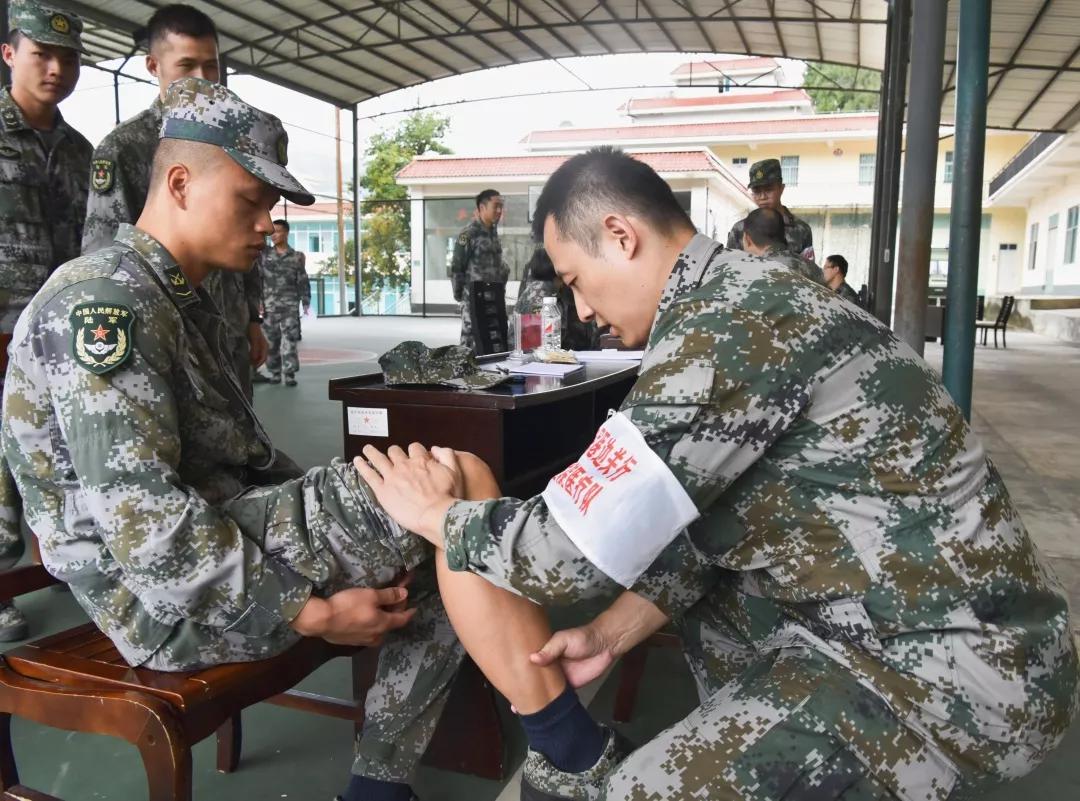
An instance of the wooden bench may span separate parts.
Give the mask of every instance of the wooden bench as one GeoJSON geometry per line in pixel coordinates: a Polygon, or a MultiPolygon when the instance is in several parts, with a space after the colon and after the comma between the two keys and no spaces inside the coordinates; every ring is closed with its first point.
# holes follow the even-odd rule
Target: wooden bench
{"type": "MultiPolygon", "coordinates": [[[[0,801],[60,801],[20,783],[11,736],[10,722],[12,714],[53,728],[110,735],[127,741],[138,747],[147,775],[150,801],[192,801],[192,745],[215,733],[217,738],[217,769],[228,774],[238,767],[242,739],[241,710],[261,701],[353,721],[357,731],[362,727],[364,698],[374,679],[377,650],[335,646],[318,639],[305,639],[278,657],[256,662],[229,664],[187,673],[168,673],[129,667],[109,640],[91,622],[7,651],[0,659],[0,801]],[[343,700],[290,689],[332,658],[349,657],[353,660],[353,699],[343,700]]],[[[501,726],[491,687],[468,660],[456,683],[425,760],[429,765],[501,780],[504,757],[501,726]]],[[[26,565],[0,576],[0,601],[56,583],[40,565],[26,565]]]]}

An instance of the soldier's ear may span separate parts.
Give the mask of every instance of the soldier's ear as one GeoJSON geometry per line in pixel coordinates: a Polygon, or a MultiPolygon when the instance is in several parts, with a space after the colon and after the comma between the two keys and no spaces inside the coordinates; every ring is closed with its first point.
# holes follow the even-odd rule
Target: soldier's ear
{"type": "Polygon", "coordinates": [[[636,220],[621,214],[611,213],[604,217],[602,223],[603,232],[601,237],[610,245],[614,245],[621,256],[626,259],[633,258],[637,251],[640,243],[638,233],[636,220]]]}
{"type": "Polygon", "coordinates": [[[13,67],[15,49],[9,44],[5,43],[0,46],[0,54],[2,54],[3,61],[9,68],[13,67]]]}
{"type": "Polygon", "coordinates": [[[154,55],[148,53],[145,58],[145,65],[148,73],[152,75],[155,78],[160,78],[158,61],[154,55]]]}
{"type": "Polygon", "coordinates": [[[175,204],[182,209],[187,210],[189,192],[192,175],[191,171],[187,165],[178,162],[171,165],[168,169],[166,175],[166,187],[175,204]]]}

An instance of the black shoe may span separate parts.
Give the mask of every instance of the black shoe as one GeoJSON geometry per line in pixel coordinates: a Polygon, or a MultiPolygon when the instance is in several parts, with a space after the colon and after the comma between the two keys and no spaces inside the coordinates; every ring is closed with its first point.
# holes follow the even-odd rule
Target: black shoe
{"type": "Polygon", "coordinates": [[[287,377],[285,380],[285,385],[291,387],[297,386],[297,380],[293,377],[287,377]]]}
{"type": "Polygon", "coordinates": [[[270,377],[259,371],[255,371],[252,376],[252,384],[262,384],[271,383],[270,377]]]}
{"type": "Polygon", "coordinates": [[[633,750],[633,746],[617,732],[604,726],[608,735],[603,752],[594,766],[580,773],[567,773],[556,768],[540,753],[529,748],[523,770],[520,801],[595,801],[600,795],[609,776],[623,759],[633,750]]]}

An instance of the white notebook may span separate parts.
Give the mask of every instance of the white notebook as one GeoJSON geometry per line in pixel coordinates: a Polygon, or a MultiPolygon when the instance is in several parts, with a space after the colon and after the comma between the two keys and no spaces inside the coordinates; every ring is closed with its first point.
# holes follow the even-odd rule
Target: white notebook
{"type": "Polygon", "coordinates": [[[643,357],[643,350],[625,350],[605,349],[607,350],[583,351],[574,351],[575,357],[581,362],[606,361],[635,361],[640,362],[643,357]]]}
{"type": "Polygon", "coordinates": [[[586,369],[583,364],[569,364],[534,362],[530,362],[514,366],[509,369],[510,374],[553,377],[565,377],[586,369]]]}

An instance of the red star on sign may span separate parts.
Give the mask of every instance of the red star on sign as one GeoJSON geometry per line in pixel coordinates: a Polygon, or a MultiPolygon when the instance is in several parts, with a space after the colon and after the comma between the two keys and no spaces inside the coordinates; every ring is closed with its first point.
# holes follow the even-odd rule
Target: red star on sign
{"type": "Polygon", "coordinates": [[[98,328],[90,332],[94,334],[94,341],[102,340],[106,339],[107,333],[108,335],[108,330],[106,329],[99,323],[98,328]]]}

